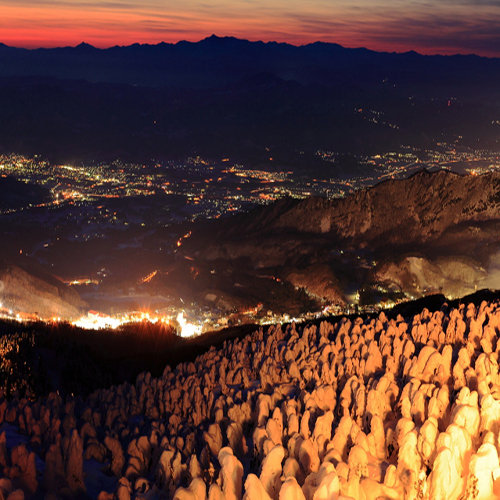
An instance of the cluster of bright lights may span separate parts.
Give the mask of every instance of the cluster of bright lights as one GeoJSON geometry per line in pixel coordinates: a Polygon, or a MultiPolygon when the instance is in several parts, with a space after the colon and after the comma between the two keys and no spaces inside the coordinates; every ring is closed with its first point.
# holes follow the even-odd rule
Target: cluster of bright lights
{"type": "Polygon", "coordinates": [[[156,325],[157,322],[168,323],[167,318],[160,318],[155,316],[151,316],[148,312],[142,312],[129,315],[125,315],[121,317],[114,317],[105,315],[94,311],[90,311],[87,316],[84,316],[77,320],[72,322],[73,325],[81,328],[97,330],[102,329],[115,329],[123,325],[143,321],[147,321],[156,325]]]}
{"type": "Polygon", "coordinates": [[[94,317],[89,315],[82,317],[76,321],[72,322],[73,325],[84,329],[96,330],[103,329],[115,329],[122,325],[124,322],[118,318],[108,317],[94,317]]]}
{"type": "MultiPolygon", "coordinates": [[[[170,324],[169,318],[162,316],[152,315],[148,312],[135,313],[121,317],[112,317],[93,311],[86,315],[71,323],[75,326],[85,329],[97,330],[102,329],[116,329],[120,326],[142,321],[147,321],[154,324],[159,323],[170,324]]],[[[184,317],[184,313],[180,312],[176,317],[179,327],[178,334],[183,337],[191,337],[201,334],[202,330],[202,326],[193,324],[186,321],[184,317]]]]}
{"type": "Polygon", "coordinates": [[[197,326],[193,324],[187,322],[184,317],[183,312],[180,312],[177,317],[177,321],[179,325],[180,329],[179,333],[181,337],[192,337],[201,334],[202,329],[201,326],[197,326]]]}

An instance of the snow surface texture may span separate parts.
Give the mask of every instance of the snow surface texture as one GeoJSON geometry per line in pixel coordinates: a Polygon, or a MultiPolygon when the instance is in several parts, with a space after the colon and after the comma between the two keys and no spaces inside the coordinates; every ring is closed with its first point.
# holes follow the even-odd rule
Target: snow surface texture
{"type": "Polygon", "coordinates": [[[63,401],[57,393],[35,402],[16,401],[0,403],[0,420],[11,432],[0,434],[1,493],[4,498],[79,498],[120,499],[235,500],[436,499],[461,500],[500,498],[500,385],[499,364],[500,302],[482,303],[479,308],[472,305],[430,313],[426,310],[408,319],[387,319],[383,312],[375,319],[346,319],[316,326],[261,329],[241,340],[226,342],[220,350],[212,349],[191,363],[180,364],[173,372],[168,366],[158,380],[144,372],[135,382],[94,392],[86,402],[77,397],[63,401]],[[14,446],[12,428],[24,437],[14,446]]]}

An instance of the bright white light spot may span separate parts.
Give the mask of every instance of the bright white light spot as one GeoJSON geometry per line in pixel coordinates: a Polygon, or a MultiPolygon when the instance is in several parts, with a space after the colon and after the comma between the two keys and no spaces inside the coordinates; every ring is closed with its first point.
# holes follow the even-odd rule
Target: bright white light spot
{"type": "Polygon", "coordinates": [[[201,326],[197,326],[187,322],[183,315],[183,312],[180,312],[177,317],[177,321],[180,327],[180,333],[179,331],[181,337],[190,337],[201,334],[201,326]]]}
{"type": "Polygon", "coordinates": [[[75,326],[86,329],[92,329],[96,330],[101,329],[115,329],[123,323],[119,319],[106,316],[107,317],[89,316],[91,315],[80,318],[78,321],[72,322],[75,326]]]}

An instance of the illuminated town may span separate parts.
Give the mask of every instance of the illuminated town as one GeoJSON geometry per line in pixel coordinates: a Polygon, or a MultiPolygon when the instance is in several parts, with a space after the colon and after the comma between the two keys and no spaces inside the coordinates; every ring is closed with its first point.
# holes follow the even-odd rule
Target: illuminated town
{"type": "MultiPolygon", "coordinates": [[[[115,249],[125,252],[153,244],[148,241],[159,227],[172,233],[154,245],[154,255],[171,255],[190,260],[190,256],[182,253],[183,243],[191,234],[188,224],[195,220],[216,219],[285,197],[305,198],[311,196],[338,198],[358,189],[371,186],[386,179],[407,177],[424,167],[431,171],[444,169],[476,175],[500,169],[500,152],[458,150],[452,145],[442,143],[437,150],[419,152],[403,146],[400,151],[356,159],[369,174],[346,178],[304,178],[289,168],[269,164],[268,169],[246,167],[227,159],[211,160],[195,156],[180,162],[153,163],[145,165],[123,163],[119,161],[87,165],[53,165],[39,157],[29,158],[14,154],[0,157],[0,175],[43,187],[51,195],[41,202],[0,210],[0,216],[14,224],[27,214],[43,226],[52,228],[50,233],[41,232],[31,244],[19,249],[19,253],[34,258],[43,263],[53,261],[51,265],[65,283],[82,294],[93,306],[85,316],[70,319],[75,325],[85,328],[117,328],[124,324],[147,320],[172,324],[182,336],[188,336],[243,323],[270,324],[359,311],[372,312],[413,297],[402,296],[373,305],[361,306],[358,294],[353,294],[350,303],[343,305],[322,301],[319,309],[303,315],[294,315],[258,307],[208,307],[180,297],[168,296],[160,300],[135,300],[154,295],[154,283],[168,272],[142,265],[127,275],[129,285],[115,285],[116,272],[105,265],[95,267],[100,258],[92,259],[92,265],[74,269],[72,260],[64,267],[56,257],[58,248],[73,248],[77,243],[93,250],[96,245],[112,242],[115,249]],[[123,305],[103,311],[94,310],[104,297],[116,299],[123,305]]],[[[2,317],[17,319],[43,318],[32,311],[12,310],[2,308],[2,317]]],[[[315,155],[324,161],[335,163],[341,160],[336,152],[318,150],[315,155]]],[[[380,289],[380,295],[387,295],[387,290],[380,289]]]]}
{"type": "MultiPolygon", "coordinates": [[[[430,170],[447,169],[459,172],[479,174],[500,169],[500,153],[480,150],[456,149],[453,144],[438,143],[439,150],[425,150],[426,159],[421,159],[422,154],[407,146],[401,146],[401,151],[357,158],[358,162],[369,169],[372,173],[348,178],[302,179],[290,169],[268,170],[245,167],[236,163],[228,167],[228,159],[208,160],[197,156],[188,158],[183,162],[172,162],[144,165],[125,163],[118,160],[110,164],[104,163],[74,166],[66,165],[54,165],[37,157],[29,158],[19,155],[0,156],[0,173],[2,177],[11,176],[26,183],[40,184],[50,190],[52,197],[51,201],[42,205],[0,211],[4,215],[16,211],[43,207],[54,208],[64,204],[80,205],[85,203],[142,196],[152,196],[161,191],[168,195],[183,197],[182,204],[189,208],[181,215],[175,214],[168,222],[201,218],[216,218],[229,213],[246,210],[257,204],[264,204],[286,196],[302,198],[310,196],[341,197],[354,190],[373,185],[388,178],[404,178],[423,168],[430,170]]],[[[315,154],[326,162],[338,163],[340,154],[334,152],[319,150],[315,154]]],[[[99,215],[115,225],[130,223],[105,210],[99,215]]]]}

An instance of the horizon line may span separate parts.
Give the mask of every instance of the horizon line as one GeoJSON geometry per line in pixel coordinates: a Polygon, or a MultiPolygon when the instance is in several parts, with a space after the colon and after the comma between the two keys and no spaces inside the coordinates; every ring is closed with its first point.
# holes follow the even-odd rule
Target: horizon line
{"type": "Polygon", "coordinates": [[[27,47],[8,45],[0,40],[0,45],[11,49],[31,51],[42,50],[75,49],[82,47],[88,47],[92,49],[103,51],[113,49],[124,49],[136,46],[145,47],[152,47],[162,45],[176,46],[183,43],[192,44],[198,44],[212,39],[223,40],[229,39],[254,44],[258,43],[287,46],[298,48],[307,47],[312,45],[321,44],[339,47],[346,50],[365,50],[376,53],[385,54],[398,54],[396,55],[415,54],[424,57],[475,57],[487,59],[499,59],[500,56],[490,56],[480,55],[474,52],[446,54],[439,53],[425,54],[416,50],[412,49],[404,51],[388,51],[372,49],[368,47],[362,46],[349,47],[336,42],[318,40],[303,44],[296,44],[289,42],[282,42],[274,40],[252,40],[245,38],[240,38],[230,35],[225,35],[221,36],[214,33],[210,35],[195,41],[183,39],[173,42],[167,42],[163,40],[156,42],[146,42],[144,43],[136,42],[126,45],[117,44],[101,47],[94,45],[83,40],[79,44],[73,45],[42,46],[29,48],[27,47]]]}

